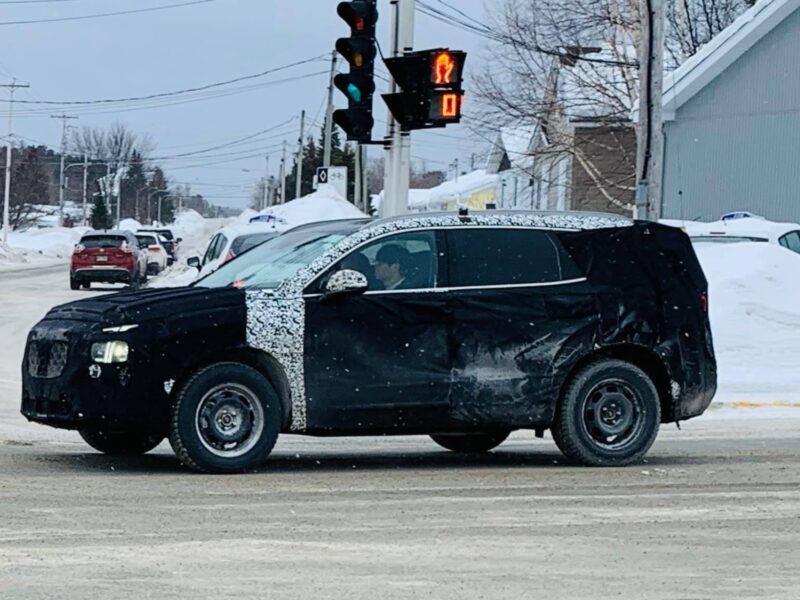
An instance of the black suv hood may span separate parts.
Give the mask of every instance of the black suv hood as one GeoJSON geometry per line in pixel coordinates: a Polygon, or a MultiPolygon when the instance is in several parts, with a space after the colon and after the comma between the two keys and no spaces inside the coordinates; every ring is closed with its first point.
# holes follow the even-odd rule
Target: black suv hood
{"type": "Polygon", "coordinates": [[[75,321],[101,323],[109,325],[140,324],[145,322],[179,316],[184,319],[189,318],[194,314],[206,314],[223,309],[243,309],[245,305],[245,295],[243,291],[233,288],[217,288],[183,287],[128,291],[85,299],[58,306],[50,310],[44,320],[75,321]]]}

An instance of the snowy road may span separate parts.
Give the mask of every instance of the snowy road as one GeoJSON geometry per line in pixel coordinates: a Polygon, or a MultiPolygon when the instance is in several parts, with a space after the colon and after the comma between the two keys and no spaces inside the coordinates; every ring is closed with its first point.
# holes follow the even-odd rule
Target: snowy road
{"type": "Polygon", "coordinates": [[[800,589],[796,552],[800,546],[800,442],[795,421],[699,420],[687,423],[682,432],[666,428],[645,465],[621,469],[586,469],[565,466],[551,441],[519,433],[489,456],[464,458],[442,451],[426,438],[322,440],[283,438],[267,471],[243,476],[213,477],[188,474],[165,448],[140,459],[114,459],[93,453],[76,443],[0,444],[0,598],[39,599],[237,598],[398,599],[548,598],[558,600],[629,598],[653,600],[743,598],[797,599],[800,589]]]}
{"type": "Polygon", "coordinates": [[[685,424],[682,432],[665,427],[646,464],[626,469],[588,469],[565,467],[551,440],[519,432],[490,456],[464,459],[441,450],[426,438],[355,438],[331,441],[283,436],[265,472],[239,477],[194,476],[182,470],[166,444],[141,459],[113,459],[91,452],[75,434],[29,424],[18,414],[20,361],[27,331],[51,306],[100,291],[71,292],[65,266],[0,274],[0,543],[0,598],[26,599],[159,598],[237,597],[348,598],[429,598],[530,597],[534,590],[552,599],[797,598],[800,588],[795,556],[800,543],[800,439],[797,419],[749,419],[748,411],[728,409],[685,424]]]}

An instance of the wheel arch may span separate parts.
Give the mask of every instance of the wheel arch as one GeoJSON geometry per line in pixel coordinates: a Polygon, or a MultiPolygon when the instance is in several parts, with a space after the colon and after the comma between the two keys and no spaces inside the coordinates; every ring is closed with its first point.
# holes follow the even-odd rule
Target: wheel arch
{"type": "Polygon", "coordinates": [[[662,423],[672,422],[674,413],[674,400],[671,393],[671,380],[668,368],[663,359],[651,348],[636,344],[627,343],[612,345],[598,349],[584,356],[574,365],[561,385],[558,400],[562,400],[564,394],[575,375],[588,365],[602,359],[615,359],[627,362],[641,369],[652,381],[656,388],[661,408],[661,419],[662,423]]]}
{"type": "Polygon", "coordinates": [[[179,378],[175,381],[173,389],[176,390],[195,373],[199,370],[217,363],[232,362],[243,364],[260,372],[271,384],[278,396],[281,403],[282,413],[282,430],[287,430],[291,422],[292,411],[291,406],[291,390],[287,376],[279,361],[269,354],[263,351],[248,347],[237,347],[228,349],[206,356],[201,360],[187,366],[179,378]]]}

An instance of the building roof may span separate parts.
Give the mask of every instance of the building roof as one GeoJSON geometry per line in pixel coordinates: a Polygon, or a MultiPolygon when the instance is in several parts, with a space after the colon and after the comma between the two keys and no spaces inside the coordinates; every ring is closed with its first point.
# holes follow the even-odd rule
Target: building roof
{"type": "Polygon", "coordinates": [[[694,55],[673,72],[665,74],[663,103],[665,120],[673,120],[677,110],[697,94],[791,14],[800,7],[800,0],[760,0],[705,45],[694,55]]]}

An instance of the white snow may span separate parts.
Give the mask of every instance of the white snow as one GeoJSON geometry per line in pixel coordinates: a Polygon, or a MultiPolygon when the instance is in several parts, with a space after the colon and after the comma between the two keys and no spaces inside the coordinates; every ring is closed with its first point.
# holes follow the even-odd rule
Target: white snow
{"type": "Polygon", "coordinates": [[[709,282],[710,316],[718,363],[720,385],[716,403],[770,403],[778,405],[800,403],[800,276],[800,256],[782,247],[769,244],[745,242],[734,244],[699,243],[694,246],[709,282]]]}
{"type": "Polygon", "coordinates": [[[142,228],[142,224],[135,219],[131,218],[121,219],[118,229],[121,230],[135,232],[142,228]]]}
{"type": "MultiPolygon", "coordinates": [[[[285,221],[285,225],[280,225],[278,229],[288,229],[309,223],[334,220],[366,218],[367,216],[336,191],[334,187],[328,184],[323,184],[313,193],[281,205],[270,207],[260,211],[260,214],[270,214],[285,221]]],[[[246,222],[256,214],[250,213],[245,217],[246,210],[240,218],[246,222]]]]}
{"type": "Polygon", "coordinates": [[[9,232],[7,245],[0,242],[0,270],[8,270],[23,266],[32,266],[52,264],[68,260],[74,247],[78,242],[83,234],[92,229],[83,227],[69,228],[52,227],[39,229],[29,229],[23,232],[9,232]]]}

